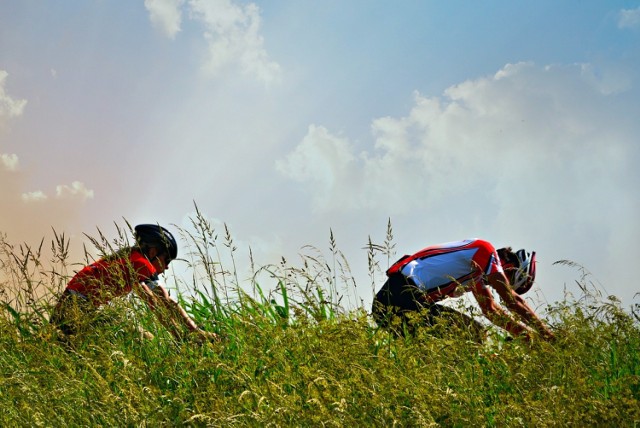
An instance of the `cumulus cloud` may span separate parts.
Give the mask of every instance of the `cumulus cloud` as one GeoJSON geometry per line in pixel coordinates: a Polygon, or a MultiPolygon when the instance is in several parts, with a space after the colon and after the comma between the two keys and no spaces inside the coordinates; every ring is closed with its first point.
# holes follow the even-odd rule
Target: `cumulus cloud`
{"type": "Polygon", "coordinates": [[[350,208],[391,208],[392,212],[403,212],[418,206],[429,205],[454,192],[463,192],[477,184],[483,184],[484,196],[491,198],[491,191],[501,187],[519,188],[511,180],[516,177],[534,179],[556,189],[560,186],[572,186],[583,191],[589,188],[583,179],[590,181],[605,177],[621,179],[620,170],[611,171],[609,166],[631,168],[628,156],[633,149],[633,136],[615,131],[612,114],[604,106],[606,96],[585,77],[582,65],[540,68],[526,62],[506,66],[493,76],[465,82],[447,89],[443,97],[425,97],[416,93],[414,106],[407,117],[398,118],[386,117],[377,119],[371,124],[375,144],[368,150],[356,154],[347,139],[334,136],[324,128],[312,126],[302,141],[288,156],[277,163],[278,170],[291,179],[304,183],[308,186],[317,206],[327,210],[342,210],[350,208]],[[553,175],[540,172],[553,170],[553,175]]]}
{"type": "Polygon", "coordinates": [[[618,23],[618,27],[622,29],[627,28],[640,28],[640,7],[634,9],[624,9],[620,11],[619,16],[618,23]]]}
{"type": "Polygon", "coordinates": [[[4,125],[6,120],[12,118],[22,115],[27,101],[23,99],[14,99],[5,93],[5,85],[8,74],[5,70],[0,70],[0,127],[4,125]]]}
{"type": "Polygon", "coordinates": [[[83,200],[88,199],[92,199],[94,196],[94,191],[87,188],[84,183],[78,181],[74,181],[69,185],[60,185],[56,186],[56,198],[60,199],[64,199],[77,198],[83,200]]]}
{"type": "MultiPolygon", "coordinates": [[[[332,215],[382,213],[434,232],[438,230],[466,230],[516,242],[557,243],[547,254],[558,251],[564,257],[582,261],[622,289],[633,279],[624,272],[626,263],[632,263],[632,243],[640,239],[640,199],[636,190],[640,185],[640,174],[636,166],[640,161],[640,123],[634,120],[640,112],[637,98],[628,93],[606,91],[582,65],[540,67],[530,63],[509,64],[494,75],[464,82],[449,88],[440,97],[426,97],[416,92],[414,106],[405,117],[384,117],[372,121],[372,144],[364,148],[319,126],[312,126],[298,146],[275,165],[279,172],[304,186],[318,211],[332,215]]],[[[616,294],[630,298],[629,291],[618,289],[616,294]]]]}
{"type": "Polygon", "coordinates": [[[11,171],[16,171],[18,168],[19,162],[18,158],[16,154],[0,154],[0,165],[2,165],[6,170],[11,171]]]}
{"type": "Polygon", "coordinates": [[[165,33],[172,40],[181,29],[182,15],[181,8],[184,3],[184,0],[145,0],[144,5],[149,12],[151,23],[165,33]]]}

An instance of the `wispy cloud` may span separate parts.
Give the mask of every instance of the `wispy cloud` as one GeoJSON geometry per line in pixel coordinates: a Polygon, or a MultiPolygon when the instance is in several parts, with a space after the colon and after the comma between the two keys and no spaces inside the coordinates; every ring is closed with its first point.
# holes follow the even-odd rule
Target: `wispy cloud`
{"type": "Polygon", "coordinates": [[[84,183],[78,181],[74,181],[69,185],[60,185],[56,186],[56,198],[63,199],[78,198],[82,200],[87,199],[92,199],[94,196],[94,191],[86,187],[84,183]]]}
{"type": "Polygon", "coordinates": [[[41,202],[46,201],[48,198],[46,194],[43,193],[45,192],[39,191],[34,191],[32,192],[27,192],[22,194],[21,197],[22,201],[26,203],[41,202]]]}
{"type": "MultiPolygon", "coordinates": [[[[74,181],[69,185],[57,185],[55,188],[55,199],[60,200],[73,200],[82,201],[94,198],[94,190],[88,189],[84,183],[78,181],[74,181]]],[[[25,203],[43,202],[49,200],[49,196],[42,190],[37,190],[35,191],[25,192],[20,195],[20,199],[25,203]]]]}
{"type": "Polygon", "coordinates": [[[16,154],[0,154],[0,165],[2,165],[6,170],[10,171],[14,171],[18,170],[19,160],[16,154]]]}
{"type": "MultiPolygon", "coordinates": [[[[264,40],[260,32],[261,20],[259,8],[253,3],[239,5],[227,0],[190,0],[187,4],[189,19],[202,23],[205,29],[203,36],[207,44],[207,57],[203,65],[205,72],[212,76],[218,76],[226,69],[238,68],[243,73],[267,84],[279,81],[281,72],[280,65],[270,58],[264,46],[264,40]]],[[[185,4],[184,0],[145,0],[145,5],[150,15],[151,22],[158,27],[170,38],[174,38],[180,30],[182,19],[182,9],[185,4]]]]}
{"type": "Polygon", "coordinates": [[[234,64],[238,65],[243,73],[254,76],[261,81],[268,83],[278,80],[280,73],[280,66],[270,59],[264,46],[264,41],[260,33],[261,20],[258,7],[253,3],[243,6],[235,4],[228,0],[209,1],[205,0],[191,0],[189,3],[193,17],[201,21],[207,27],[204,35],[209,47],[209,57],[204,68],[211,73],[216,74],[226,67],[234,64]]]}
{"type": "MultiPolygon", "coordinates": [[[[38,170],[27,155],[0,152],[0,199],[2,206],[2,213],[0,217],[0,232],[9,234],[13,239],[26,242],[32,239],[40,239],[52,227],[64,229],[78,223],[87,206],[86,201],[94,198],[94,191],[78,180],[68,184],[59,184],[49,196],[46,191],[29,189],[33,184],[34,177],[37,179],[43,171],[38,170]]],[[[10,126],[18,117],[25,116],[25,120],[30,120],[26,107],[28,100],[16,98],[5,91],[9,73],[0,69],[0,144],[7,142],[20,145],[20,140],[16,141],[14,134],[9,130],[10,126]]],[[[56,179],[50,175],[55,169],[47,169],[48,180],[56,179]]]]}
{"type": "Polygon", "coordinates": [[[618,27],[622,29],[627,28],[640,28],[640,7],[634,9],[624,9],[619,12],[618,27]]]}
{"type": "Polygon", "coordinates": [[[176,34],[181,30],[182,16],[181,8],[184,3],[184,0],[145,0],[144,4],[149,13],[150,19],[153,25],[157,27],[171,39],[175,38],[176,34]]]}
{"type": "Polygon", "coordinates": [[[22,115],[27,102],[25,99],[15,99],[5,93],[5,86],[8,73],[4,70],[0,70],[0,127],[6,124],[7,120],[22,115]]]}

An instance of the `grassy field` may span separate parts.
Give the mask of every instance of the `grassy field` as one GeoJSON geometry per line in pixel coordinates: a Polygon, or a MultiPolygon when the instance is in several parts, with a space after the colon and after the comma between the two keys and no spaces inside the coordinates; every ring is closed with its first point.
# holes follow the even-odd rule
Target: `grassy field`
{"type": "MultiPolygon", "coordinates": [[[[291,266],[284,260],[278,266],[254,267],[252,259],[241,263],[255,273],[248,286],[240,283],[233,240],[226,228],[219,234],[198,214],[192,232],[182,233],[194,274],[189,296],[181,299],[198,323],[224,337],[220,343],[176,342],[134,298],[104,308],[104,317],[111,320],[69,341],[62,341],[46,321],[53,293],[62,289],[71,271],[67,261],[68,242],[64,236],[56,236],[46,258],[41,247],[13,246],[0,238],[0,266],[5,278],[0,286],[2,313],[0,325],[0,426],[495,426],[601,426],[634,427],[640,423],[640,322],[636,310],[623,311],[614,300],[602,300],[583,276],[580,281],[585,294],[550,307],[544,315],[557,335],[556,342],[527,345],[517,340],[507,341],[496,331],[482,346],[444,325],[420,329],[415,336],[397,337],[375,327],[364,308],[345,310],[339,302],[356,285],[331,235],[327,260],[318,252],[303,258],[300,266],[291,266]],[[141,339],[138,325],[156,334],[153,340],[141,339]]],[[[371,278],[378,272],[377,258],[387,259],[393,247],[390,226],[384,244],[369,246],[371,278]]],[[[119,243],[100,236],[93,243],[107,252],[119,243]]]]}

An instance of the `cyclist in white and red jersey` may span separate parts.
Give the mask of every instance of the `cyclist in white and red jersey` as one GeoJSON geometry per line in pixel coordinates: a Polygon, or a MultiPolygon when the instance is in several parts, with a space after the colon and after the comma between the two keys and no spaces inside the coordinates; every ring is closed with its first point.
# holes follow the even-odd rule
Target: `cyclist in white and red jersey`
{"type": "Polygon", "coordinates": [[[513,252],[510,247],[496,250],[491,243],[478,239],[473,239],[430,246],[410,256],[404,256],[387,270],[388,279],[375,297],[372,309],[373,316],[380,326],[389,326],[391,317],[398,315],[405,322],[417,312],[424,313],[426,324],[434,324],[437,317],[444,316],[455,319],[456,324],[479,330],[479,324],[470,317],[437,303],[449,297],[457,297],[470,291],[478,303],[484,316],[497,326],[503,328],[515,337],[521,337],[530,342],[535,333],[548,340],[553,339],[553,334],[545,323],[541,321],[521,295],[530,289],[535,279],[535,252],[529,253],[524,250],[513,252]],[[491,289],[495,290],[505,305],[506,310],[494,299],[491,289]]]}

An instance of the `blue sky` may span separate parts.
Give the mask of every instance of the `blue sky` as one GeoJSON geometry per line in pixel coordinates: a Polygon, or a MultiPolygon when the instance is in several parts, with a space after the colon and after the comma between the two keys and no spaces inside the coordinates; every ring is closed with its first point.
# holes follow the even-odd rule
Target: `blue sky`
{"type": "Polygon", "coordinates": [[[242,252],[251,246],[258,263],[276,263],[282,255],[293,261],[304,244],[326,249],[331,228],[358,281],[363,302],[371,300],[364,247],[369,236],[380,243],[391,217],[399,255],[411,252],[430,244],[473,237],[539,251],[537,298],[553,301],[562,298],[565,287],[572,292],[581,272],[551,263],[565,258],[584,265],[607,291],[630,303],[636,291],[635,244],[640,238],[639,206],[640,116],[640,1],[523,2],[519,1],[466,2],[278,1],[258,2],[154,0],[132,2],[74,1],[55,4],[27,1],[0,2],[0,197],[3,201],[0,228],[13,241],[37,242],[54,227],[79,241],[97,228],[114,234],[113,222],[157,222],[186,226],[195,202],[213,222],[228,224],[242,252]]]}

